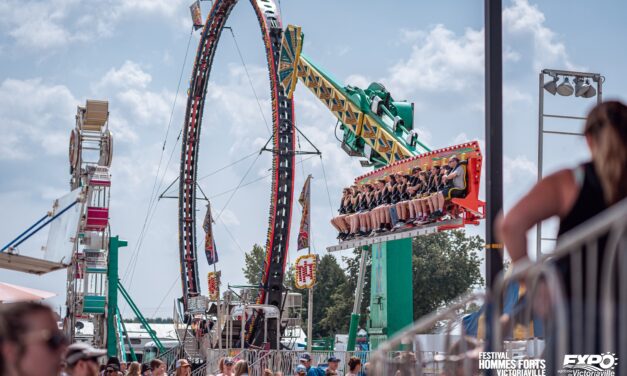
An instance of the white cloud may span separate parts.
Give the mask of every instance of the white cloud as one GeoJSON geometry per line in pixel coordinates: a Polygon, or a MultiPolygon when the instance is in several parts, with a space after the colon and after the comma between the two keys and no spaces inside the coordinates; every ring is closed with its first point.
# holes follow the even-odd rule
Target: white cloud
{"type": "MultiPolygon", "coordinates": [[[[555,32],[545,25],[545,16],[536,5],[531,5],[528,0],[514,0],[512,6],[506,7],[503,11],[503,22],[506,39],[525,38],[531,37],[531,41],[533,46],[533,68],[536,72],[548,66],[561,66],[571,70],[579,68],[570,61],[564,42],[560,42],[555,32]]],[[[510,49],[510,53],[514,52],[510,49]]]]}
{"type": "Polygon", "coordinates": [[[391,91],[402,97],[413,91],[461,91],[470,86],[474,77],[482,75],[484,70],[483,32],[468,28],[462,36],[457,37],[454,32],[441,25],[437,25],[428,32],[415,32],[405,31],[404,36],[405,40],[412,40],[413,44],[410,56],[394,65],[390,70],[389,76],[386,80],[391,91]]]}
{"type": "Polygon", "coordinates": [[[518,184],[522,182],[518,179],[523,179],[527,180],[531,178],[535,179],[537,175],[537,165],[525,156],[519,155],[513,158],[505,155],[503,161],[503,181],[505,185],[517,183],[518,184]]]}
{"type": "Polygon", "coordinates": [[[0,140],[0,159],[29,159],[37,155],[42,151],[46,154],[53,155],[61,155],[67,152],[68,131],[74,124],[74,117],[78,101],[66,86],[60,85],[48,85],[39,78],[34,79],[22,80],[7,78],[0,85],[0,132],[2,136],[0,140]]]}
{"type": "Polygon", "coordinates": [[[113,0],[102,2],[82,2],[78,0],[27,1],[5,0],[0,5],[0,29],[10,35],[18,46],[31,50],[49,50],[66,46],[74,42],[82,42],[112,35],[115,31],[118,24],[127,19],[136,19],[144,15],[163,17],[169,19],[179,19],[178,12],[183,10],[183,0],[113,0]]]}
{"type": "Polygon", "coordinates": [[[212,210],[214,216],[218,216],[219,213],[220,215],[219,220],[225,225],[228,226],[236,226],[240,224],[240,222],[236,214],[232,211],[228,209],[224,209],[220,214],[220,210],[213,209],[215,210],[212,210]]]}
{"type": "Polygon", "coordinates": [[[132,61],[126,60],[119,69],[111,68],[95,86],[94,84],[94,89],[96,90],[108,87],[121,88],[125,89],[130,88],[145,88],[152,80],[152,76],[149,74],[143,71],[139,64],[132,61]]]}

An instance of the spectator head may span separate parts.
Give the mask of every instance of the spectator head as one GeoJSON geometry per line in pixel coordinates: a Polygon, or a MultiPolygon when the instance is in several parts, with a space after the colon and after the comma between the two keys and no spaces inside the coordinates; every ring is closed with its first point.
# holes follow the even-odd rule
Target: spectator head
{"type": "Polygon", "coordinates": [[[188,367],[191,367],[189,363],[186,359],[180,359],[176,361],[176,369],[188,367]]]}
{"type": "MultiPolygon", "coordinates": [[[[305,365],[301,364],[300,364],[296,366],[294,375],[297,376],[302,376],[306,375],[307,371],[307,367],[305,365]]],[[[310,360],[309,361],[310,363],[310,360]]]]}
{"type": "Polygon", "coordinates": [[[98,375],[99,367],[98,359],[106,355],[107,351],[93,348],[93,347],[85,343],[76,343],[68,346],[65,356],[66,369],[70,372],[71,375],[98,375]]]}
{"type": "Polygon", "coordinates": [[[303,365],[308,368],[311,367],[311,356],[308,352],[304,352],[300,355],[299,360],[299,362],[303,365]]]}
{"type": "Polygon", "coordinates": [[[135,361],[134,361],[129,364],[128,369],[127,375],[132,376],[139,375],[143,374],[141,372],[142,368],[141,364],[135,361]]]}
{"type": "Polygon", "coordinates": [[[147,364],[145,363],[141,365],[141,375],[144,376],[150,376],[151,374],[151,369],[149,364],[147,364]]]}
{"type": "Polygon", "coordinates": [[[411,171],[412,176],[413,175],[416,175],[420,173],[422,171],[421,167],[420,167],[416,166],[418,167],[413,167],[411,171]]]}
{"type": "Polygon", "coordinates": [[[249,373],[248,366],[248,362],[244,360],[240,360],[235,364],[234,369],[234,375],[236,376],[240,376],[243,374],[247,374],[249,373]]]}
{"type": "Polygon", "coordinates": [[[0,306],[0,374],[5,375],[38,376],[56,376],[62,365],[62,360],[68,342],[62,332],[58,329],[56,317],[52,310],[47,306],[31,302],[8,303],[0,306]]]}
{"type": "Polygon", "coordinates": [[[228,358],[224,358],[224,363],[223,361],[224,367],[224,368],[223,372],[226,373],[232,372],[234,364],[234,362],[232,358],[226,357],[228,358]]]}
{"type": "Polygon", "coordinates": [[[627,106],[617,101],[608,101],[596,106],[589,114],[584,129],[584,134],[591,153],[593,162],[603,190],[605,201],[609,204],[614,204],[627,196],[627,106]]]}
{"type": "Polygon", "coordinates": [[[263,376],[274,376],[274,374],[271,369],[265,368],[263,372],[263,376]]]}
{"type": "Polygon", "coordinates": [[[329,357],[327,361],[328,365],[328,369],[330,369],[334,371],[337,371],[338,367],[339,367],[340,359],[332,355],[332,356],[329,357]]]}
{"type": "Polygon", "coordinates": [[[353,373],[358,373],[361,369],[361,359],[357,357],[354,356],[350,358],[348,362],[349,370],[353,373]]]}
{"type": "Polygon", "coordinates": [[[120,368],[118,364],[113,363],[111,364],[107,364],[105,368],[104,375],[107,376],[116,376],[119,374],[120,370],[120,368]]]}
{"type": "Polygon", "coordinates": [[[166,369],[166,364],[162,361],[158,359],[154,359],[150,362],[150,366],[152,373],[153,376],[158,376],[165,375],[166,369]]]}
{"type": "Polygon", "coordinates": [[[175,376],[182,376],[191,375],[191,366],[189,362],[185,359],[180,359],[176,361],[176,369],[175,376]]]}

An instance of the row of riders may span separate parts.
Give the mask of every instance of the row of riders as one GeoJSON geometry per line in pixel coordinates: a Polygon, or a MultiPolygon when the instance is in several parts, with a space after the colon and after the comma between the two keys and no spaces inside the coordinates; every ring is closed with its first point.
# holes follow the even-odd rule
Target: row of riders
{"type": "Polygon", "coordinates": [[[466,193],[466,168],[465,161],[461,162],[456,155],[452,155],[447,162],[443,159],[441,167],[437,161],[428,166],[412,168],[410,172],[393,173],[364,184],[357,184],[344,189],[338,216],[332,219],[331,223],[339,232],[338,239],[342,241],[365,236],[374,236],[381,233],[409,227],[419,226],[436,221],[445,216],[445,203],[453,197],[464,197],[466,193]]]}

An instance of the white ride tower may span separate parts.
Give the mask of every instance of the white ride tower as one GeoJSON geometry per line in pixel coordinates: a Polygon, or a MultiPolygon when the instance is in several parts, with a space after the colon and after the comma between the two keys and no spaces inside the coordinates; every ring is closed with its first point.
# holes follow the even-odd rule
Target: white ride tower
{"type": "Polygon", "coordinates": [[[75,333],[77,328],[82,326],[79,321],[88,321],[94,325],[92,344],[100,349],[106,347],[106,323],[108,283],[107,270],[109,239],[109,205],[111,178],[109,171],[112,157],[112,135],[108,128],[108,101],[87,100],[85,107],[77,106],[76,125],[70,135],[69,158],[71,179],[70,183],[72,190],[80,189],[81,213],[72,255],[72,261],[68,269],[66,309],[66,316],[64,320],[64,330],[72,341],[77,340],[75,333]]]}

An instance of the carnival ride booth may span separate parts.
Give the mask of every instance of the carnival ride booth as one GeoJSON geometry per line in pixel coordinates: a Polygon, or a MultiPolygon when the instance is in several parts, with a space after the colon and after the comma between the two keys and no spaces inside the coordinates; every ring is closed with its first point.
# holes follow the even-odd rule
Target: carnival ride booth
{"type": "Polygon", "coordinates": [[[413,197],[395,192],[389,194],[394,197],[382,205],[373,206],[363,205],[354,206],[344,213],[344,218],[369,212],[383,209],[389,211],[390,221],[378,228],[366,233],[357,231],[349,234],[339,234],[340,245],[331,247],[330,251],[348,248],[356,241],[363,245],[371,244],[381,240],[376,238],[393,235],[394,239],[409,237],[427,233],[459,228],[469,224],[477,225],[484,216],[485,202],[478,199],[481,171],[482,157],[478,142],[474,141],[467,143],[436,150],[399,161],[356,178],[353,188],[359,190],[365,185],[373,186],[378,182],[396,180],[398,176],[408,177],[422,170],[431,174],[427,189],[413,197]],[[416,198],[432,200],[433,204],[430,203],[429,215],[426,219],[408,218],[398,219],[397,206],[398,202],[407,202],[416,198]],[[457,159],[459,168],[454,169],[460,177],[463,187],[455,188],[445,183],[432,183],[431,179],[442,179],[444,167],[451,158],[457,159]],[[438,194],[443,194],[445,201],[443,213],[434,215],[437,208],[435,199],[438,194]],[[370,210],[362,210],[367,206],[370,210]]]}

